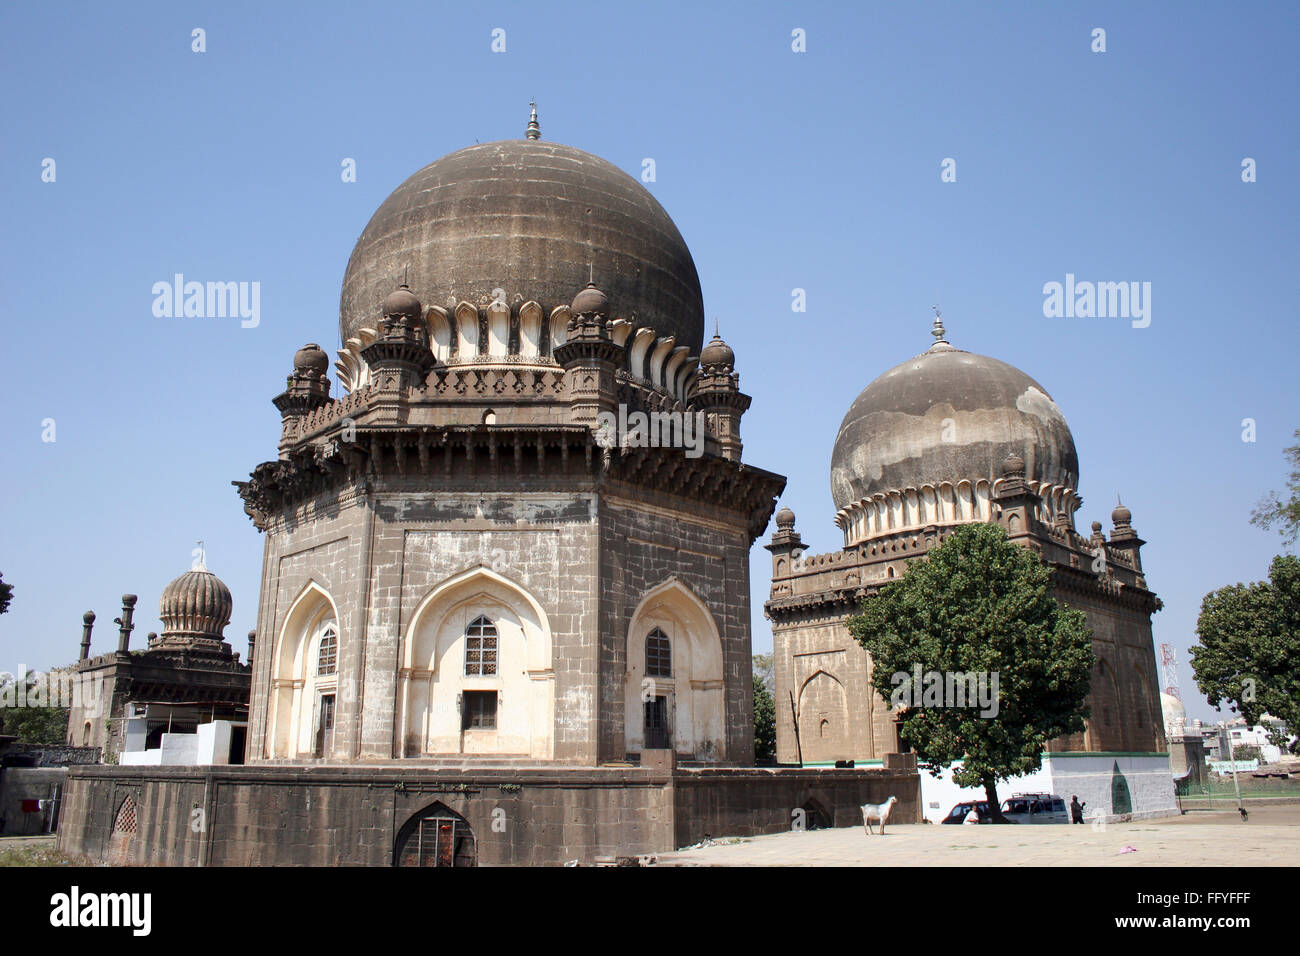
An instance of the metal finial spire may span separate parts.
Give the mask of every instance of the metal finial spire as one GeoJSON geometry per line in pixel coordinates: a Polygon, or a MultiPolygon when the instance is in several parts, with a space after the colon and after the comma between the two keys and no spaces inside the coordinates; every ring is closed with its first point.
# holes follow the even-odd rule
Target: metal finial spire
{"type": "Polygon", "coordinates": [[[531,114],[526,133],[526,138],[532,140],[540,140],[540,129],[535,100],[530,103],[531,109],[531,114]]]}
{"type": "Polygon", "coordinates": [[[199,571],[206,571],[206,554],[203,540],[197,541],[197,547],[194,552],[195,560],[192,570],[199,571]]]}
{"type": "Polygon", "coordinates": [[[717,316],[715,316],[715,339],[720,337],[719,325],[719,321],[717,316]]]}
{"type": "Polygon", "coordinates": [[[940,306],[936,304],[932,308],[935,314],[935,318],[932,329],[930,334],[936,339],[935,344],[948,344],[946,338],[946,331],[942,322],[942,315],[940,306]]]}

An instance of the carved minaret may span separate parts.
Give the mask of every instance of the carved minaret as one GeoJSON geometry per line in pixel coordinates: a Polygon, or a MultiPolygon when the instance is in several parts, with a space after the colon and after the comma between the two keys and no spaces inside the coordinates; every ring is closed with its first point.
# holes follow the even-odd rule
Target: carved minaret
{"type": "Polygon", "coordinates": [[[595,427],[600,412],[613,412],[617,411],[618,397],[615,373],[627,354],[625,349],[610,338],[610,302],[605,294],[590,281],[575,297],[571,305],[566,342],[554,350],[554,355],[564,368],[572,422],[595,427]]]}
{"type": "Polygon", "coordinates": [[[420,302],[404,282],[399,288],[387,296],[382,305],[383,316],[378,337],[361,351],[361,356],[370,368],[373,382],[378,391],[376,408],[387,412],[378,419],[382,423],[398,423],[397,408],[406,392],[423,384],[425,377],[436,361],[429,347],[428,329],[420,302]]]}
{"type": "Polygon", "coordinates": [[[91,642],[91,635],[96,616],[93,611],[87,611],[83,616],[83,633],[80,648],[80,660],[87,660],[89,657],[89,653],[91,642]]]}
{"type": "Polygon", "coordinates": [[[122,596],[122,615],[113,621],[119,625],[119,638],[118,655],[126,655],[129,651],[129,645],[130,635],[134,626],[132,622],[134,607],[137,601],[137,595],[127,594],[122,596]]]}
{"type": "Polygon", "coordinates": [[[282,435],[279,447],[279,458],[287,458],[288,449],[300,435],[301,419],[311,411],[329,402],[330,384],[326,376],[329,362],[327,354],[315,343],[309,343],[294,355],[294,371],[287,379],[286,391],[274,398],[273,402],[282,415],[282,435]]]}
{"type": "Polygon", "coordinates": [[[705,414],[707,431],[717,441],[719,454],[729,460],[740,461],[743,447],[740,436],[740,419],[751,403],[751,398],[738,390],[739,376],[734,370],[735,352],[720,338],[715,325],[715,336],[702,350],[700,358],[701,372],[696,385],[695,403],[705,414]]]}

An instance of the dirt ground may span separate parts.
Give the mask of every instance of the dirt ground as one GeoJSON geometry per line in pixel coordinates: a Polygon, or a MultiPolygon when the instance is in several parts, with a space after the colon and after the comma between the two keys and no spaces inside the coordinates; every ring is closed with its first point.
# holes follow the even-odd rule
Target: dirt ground
{"type": "Polygon", "coordinates": [[[1249,821],[1242,823],[1236,810],[1221,812],[1192,811],[1183,816],[1108,825],[1099,830],[1090,825],[955,826],[927,824],[888,826],[884,835],[867,835],[862,827],[783,833],[730,842],[720,837],[717,844],[658,856],[658,866],[1012,866],[1016,865],[1145,867],[1150,866],[1295,866],[1300,857],[1300,806],[1287,806],[1248,808],[1249,821]]]}

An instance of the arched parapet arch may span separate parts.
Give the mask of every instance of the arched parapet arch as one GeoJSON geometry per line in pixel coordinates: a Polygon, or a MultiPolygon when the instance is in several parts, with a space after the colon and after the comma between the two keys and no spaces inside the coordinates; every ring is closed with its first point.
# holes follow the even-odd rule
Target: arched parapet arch
{"type": "Polygon", "coordinates": [[[851,747],[848,717],[847,694],[844,684],[838,675],[819,667],[800,683],[796,698],[796,706],[803,760],[816,762],[849,758],[851,747]]]}
{"type": "Polygon", "coordinates": [[[398,698],[398,750],[404,757],[450,753],[497,753],[548,759],[553,755],[554,691],[551,624],[544,607],[525,586],[485,566],[477,565],[437,583],[416,607],[401,643],[398,698]]]}
{"type": "Polygon", "coordinates": [[[307,582],[292,601],[275,641],[272,654],[266,756],[274,758],[326,757],[331,754],[333,742],[333,720],[336,713],[337,664],[345,638],[341,631],[337,605],[325,585],[313,579],[307,582]],[[322,674],[320,655],[322,641],[333,644],[334,666],[322,674]]]}
{"type": "Polygon", "coordinates": [[[669,746],[679,754],[701,760],[726,759],[725,687],[721,635],[713,614],[695,592],[674,575],[644,594],[632,614],[626,636],[625,743],[628,754],[669,746]],[[650,673],[647,658],[647,641],[653,633],[666,637],[671,649],[671,667],[668,673],[650,673]]]}
{"type": "Polygon", "coordinates": [[[538,359],[541,355],[542,334],[545,317],[543,309],[537,302],[530,300],[519,306],[519,353],[523,358],[538,359]]]}

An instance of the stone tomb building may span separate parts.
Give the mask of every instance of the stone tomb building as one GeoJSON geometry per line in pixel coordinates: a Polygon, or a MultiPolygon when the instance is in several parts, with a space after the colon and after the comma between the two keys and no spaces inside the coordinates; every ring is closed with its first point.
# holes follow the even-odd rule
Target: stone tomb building
{"type": "Polygon", "coordinates": [[[160,595],[159,612],[164,627],[161,636],[150,632],[144,649],[130,649],[136,594],[124,595],[116,651],[92,657],[90,653],[95,613],[85,613],[79,659],[68,674],[72,687],[66,743],[71,746],[99,748],[103,761],[116,762],[128,747],[128,725],[135,721],[144,732],[138,749],[158,750],[163,733],[194,733],[201,724],[222,720],[234,725],[233,738],[219,757],[220,762],[243,762],[244,732],[248,715],[250,668],[223,638],[233,606],[229,588],[199,560],[195,567],[170,582],[160,595]]]}
{"type": "MultiPolygon", "coordinates": [[[[1088,702],[1092,715],[1084,732],[1049,742],[1044,776],[1002,784],[1000,795],[1021,789],[1075,795],[1111,815],[1166,813],[1174,804],[1160,703],[1150,617],[1162,604],[1148,586],[1130,511],[1121,504],[1114,509],[1109,540],[1095,521],[1087,538],[1076,531],[1079,465],[1073,437],[1061,411],[1043,387],[1012,365],[951,346],[937,316],[930,349],[882,374],[859,395],[843,419],[831,460],[831,487],[845,547],[827,554],[808,555],[788,508],[776,514],[777,529],[766,546],[773,556],[771,593],[764,610],[773,623],[778,761],[816,766],[847,759],[870,765],[903,748],[890,707],[871,687],[871,659],[845,625],[861,604],[964,522],[996,522],[1015,542],[1038,552],[1051,570],[1055,597],[1087,615],[1096,659],[1088,702]]],[[[927,818],[938,818],[960,799],[983,799],[983,794],[943,787],[923,774],[927,818]]]]}
{"type": "Polygon", "coordinates": [[[740,392],[730,350],[717,339],[705,348],[701,290],[689,252],[671,220],[642,186],[607,162],[569,147],[527,139],[473,146],[429,165],[402,184],[379,208],[356,245],[344,279],[338,373],[349,394],[330,398],[326,354],[311,344],[298,352],[286,391],[275,399],[284,423],[279,455],[238,486],[249,514],[266,537],[259,629],[272,643],[254,666],[249,763],[412,759],[482,755],[586,765],[638,759],[644,748],[671,749],[684,761],[732,765],[752,763],[748,550],[767,524],[785,479],[741,462],[740,420],[750,400],[740,392]],[[599,432],[601,412],[617,420],[645,415],[648,435],[599,432]],[[702,423],[698,455],[683,442],[702,423]],[[405,272],[413,286],[392,287],[405,272]]]}
{"type": "Polygon", "coordinates": [[[751,399],[740,391],[734,354],[716,334],[706,345],[701,288],[690,252],[668,214],[640,183],[596,155],[540,140],[535,113],[525,138],[467,147],[417,171],[382,203],[356,244],[343,279],[336,375],[346,394],[332,396],[327,353],[312,343],[297,352],[285,389],[274,400],[283,421],[278,455],[235,484],[265,544],[245,767],[199,780],[178,770],[81,771],[72,788],[76,823],[63,837],[92,856],[105,853],[129,797],[137,836],[123,857],[147,863],[541,863],[670,850],[705,835],[786,831],[801,808],[812,823],[860,824],[859,804],[898,796],[897,821],[918,819],[919,788],[914,770],[754,771],[748,551],[768,523],[785,478],[743,462],[740,423],[751,399]],[[211,800],[208,833],[198,838],[170,826],[166,808],[211,800]]]}

